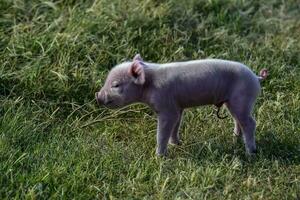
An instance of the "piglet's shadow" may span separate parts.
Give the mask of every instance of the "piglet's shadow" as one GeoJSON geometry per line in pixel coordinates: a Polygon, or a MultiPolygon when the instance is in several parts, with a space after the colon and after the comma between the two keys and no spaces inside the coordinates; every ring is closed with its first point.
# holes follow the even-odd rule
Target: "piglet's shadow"
{"type": "Polygon", "coordinates": [[[291,165],[300,164],[300,145],[299,141],[293,140],[284,140],[280,138],[274,136],[274,134],[270,132],[264,132],[256,139],[258,150],[257,154],[251,156],[245,155],[245,149],[244,144],[241,138],[236,138],[235,139],[233,135],[231,141],[225,141],[229,138],[224,139],[224,142],[220,144],[216,141],[211,142],[207,142],[184,143],[172,151],[182,151],[182,157],[190,158],[196,160],[216,162],[221,162],[225,157],[230,158],[237,158],[246,163],[251,163],[264,160],[274,161],[278,161],[282,165],[291,165]]]}
{"type": "Polygon", "coordinates": [[[290,138],[280,138],[275,134],[271,132],[264,132],[262,136],[257,140],[257,144],[260,148],[259,153],[259,157],[271,160],[277,160],[283,163],[288,164],[300,164],[300,141],[295,140],[290,138]]]}

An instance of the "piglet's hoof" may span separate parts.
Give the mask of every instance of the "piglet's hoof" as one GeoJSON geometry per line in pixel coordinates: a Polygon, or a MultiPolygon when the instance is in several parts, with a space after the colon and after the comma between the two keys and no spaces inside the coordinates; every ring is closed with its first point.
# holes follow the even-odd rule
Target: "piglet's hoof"
{"type": "Polygon", "coordinates": [[[169,144],[172,145],[178,145],[178,146],[182,145],[182,142],[178,140],[173,141],[175,140],[169,140],[169,144]]]}
{"type": "Polygon", "coordinates": [[[254,150],[247,150],[247,155],[253,157],[251,156],[255,156],[258,152],[257,149],[252,149],[254,150]]]}
{"type": "Polygon", "coordinates": [[[156,156],[159,157],[166,157],[167,155],[167,150],[165,150],[163,151],[157,148],[156,151],[156,156]]]}
{"type": "Polygon", "coordinates": [[[236,137],[241,137],[243,136],[239,133],[233,132],[233,136],[236,137]]]}

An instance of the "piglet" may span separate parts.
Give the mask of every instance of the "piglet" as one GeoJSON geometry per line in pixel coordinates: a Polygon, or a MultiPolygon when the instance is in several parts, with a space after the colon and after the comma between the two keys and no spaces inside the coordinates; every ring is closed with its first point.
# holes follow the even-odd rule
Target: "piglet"
{"type": "Polygon", "coordinates": [[[234,135],[238,136],[242,134],[244,140],[247,154],[252,154],[256,152],[255,134],[256,122],[251,113],[257,97],[261,91],[260,81],[266,78],[269,72],[265,69],[261,70],[260,75],[256,76],[248,67],[243,64],[238,62],[216,59],[212,59],[196,60],[184,62],[177,62],[162,64],[144,62],[138,53],[134,58],[132,62],[124,62],[114,67],[109,73],[104,85],[99,92],[95,93],[97,104],[110,108],[116,108],[138,102],[149,105],[157,114],[158,118],[157,135],[157,147],[156,151],[157,155],[166,155],[168,142],[172,144],[180,144],[178,130],[180,125],[182,114],[184,109],[190,107],[213,104],[219,107],[225,104],[234,119],[234,135]]]}

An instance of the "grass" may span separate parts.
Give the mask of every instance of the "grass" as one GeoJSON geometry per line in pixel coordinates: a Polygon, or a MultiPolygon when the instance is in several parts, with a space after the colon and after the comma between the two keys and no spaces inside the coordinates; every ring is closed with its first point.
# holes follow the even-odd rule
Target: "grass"
{"type": "Polygon", "coordinates": [[[243,1],[191,0],[187,1],[171,0],[158,1],[154,0],[143,1],[101,0],[88,1],[78,0],[44,1],[0,0],[0,195],[1,199],[184,199],[300,199],[300,8],[298,0],[243,1]],[[94,94],[101,86],[109,69],[118,63],[132,58],[139,51],[146,61],[167,62],[211,57],[235,60],[245,63],[256,73],[263,67],[270,69],[270,76],[262,84],[263,90],[254,109],[257,122],[257,142],[259,149],[257,156],[250,158],[245,155],[243,143],[232,140],[233,123],[231,119],[218,120],[210,107],[202,107],[187,110],[180,130],[184,145],[177,147],[169,146],[169,158],[159,160],[155,155],[155,139],[156,123],[155,114],[148,108],[142,105],[134,105],[118,110],[109,110],[97,107],[94,100],[94,94]]]}

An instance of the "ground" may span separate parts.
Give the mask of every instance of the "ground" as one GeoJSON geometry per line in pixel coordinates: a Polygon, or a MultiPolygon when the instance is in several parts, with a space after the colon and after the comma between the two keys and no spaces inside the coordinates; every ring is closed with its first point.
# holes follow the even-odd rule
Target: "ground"
{"type": "MultiPolygon", "coordinates": [[[[300,5],[298,0],[241,1],[193,0],[186,1],[174,0],[125,1],[121,0],[76,0],[46,1],[0,0],[0,192],[1,199],[179,199],[300,199],[300,19],[300,5]],[[109,69],[120,62],[131,59],[139,52],[145,60],[159,63],[207,58],[218,58],[234,60],[245,63],[257,74],[261,68],[268,68],[271,74],[262,84],[262,92],[255,107],[254,115],[257,120],[257,135],[258,154],[252,157],[246,157],[243,143],[233,139],[233,121],[229,118],[222,120],[217,119],[212,106],[207,106],[186,110],[180,133],[183,143],[180,147],[170,146],[168,158],[156,158],[155,153],[156,116],[154,112],[144,105],[134,105],[118,110],[110,110],[96,106],[94,94],[101,86],[109,69]]],[[[224,116],[229,113],[223,109],[224,116]]]]}

